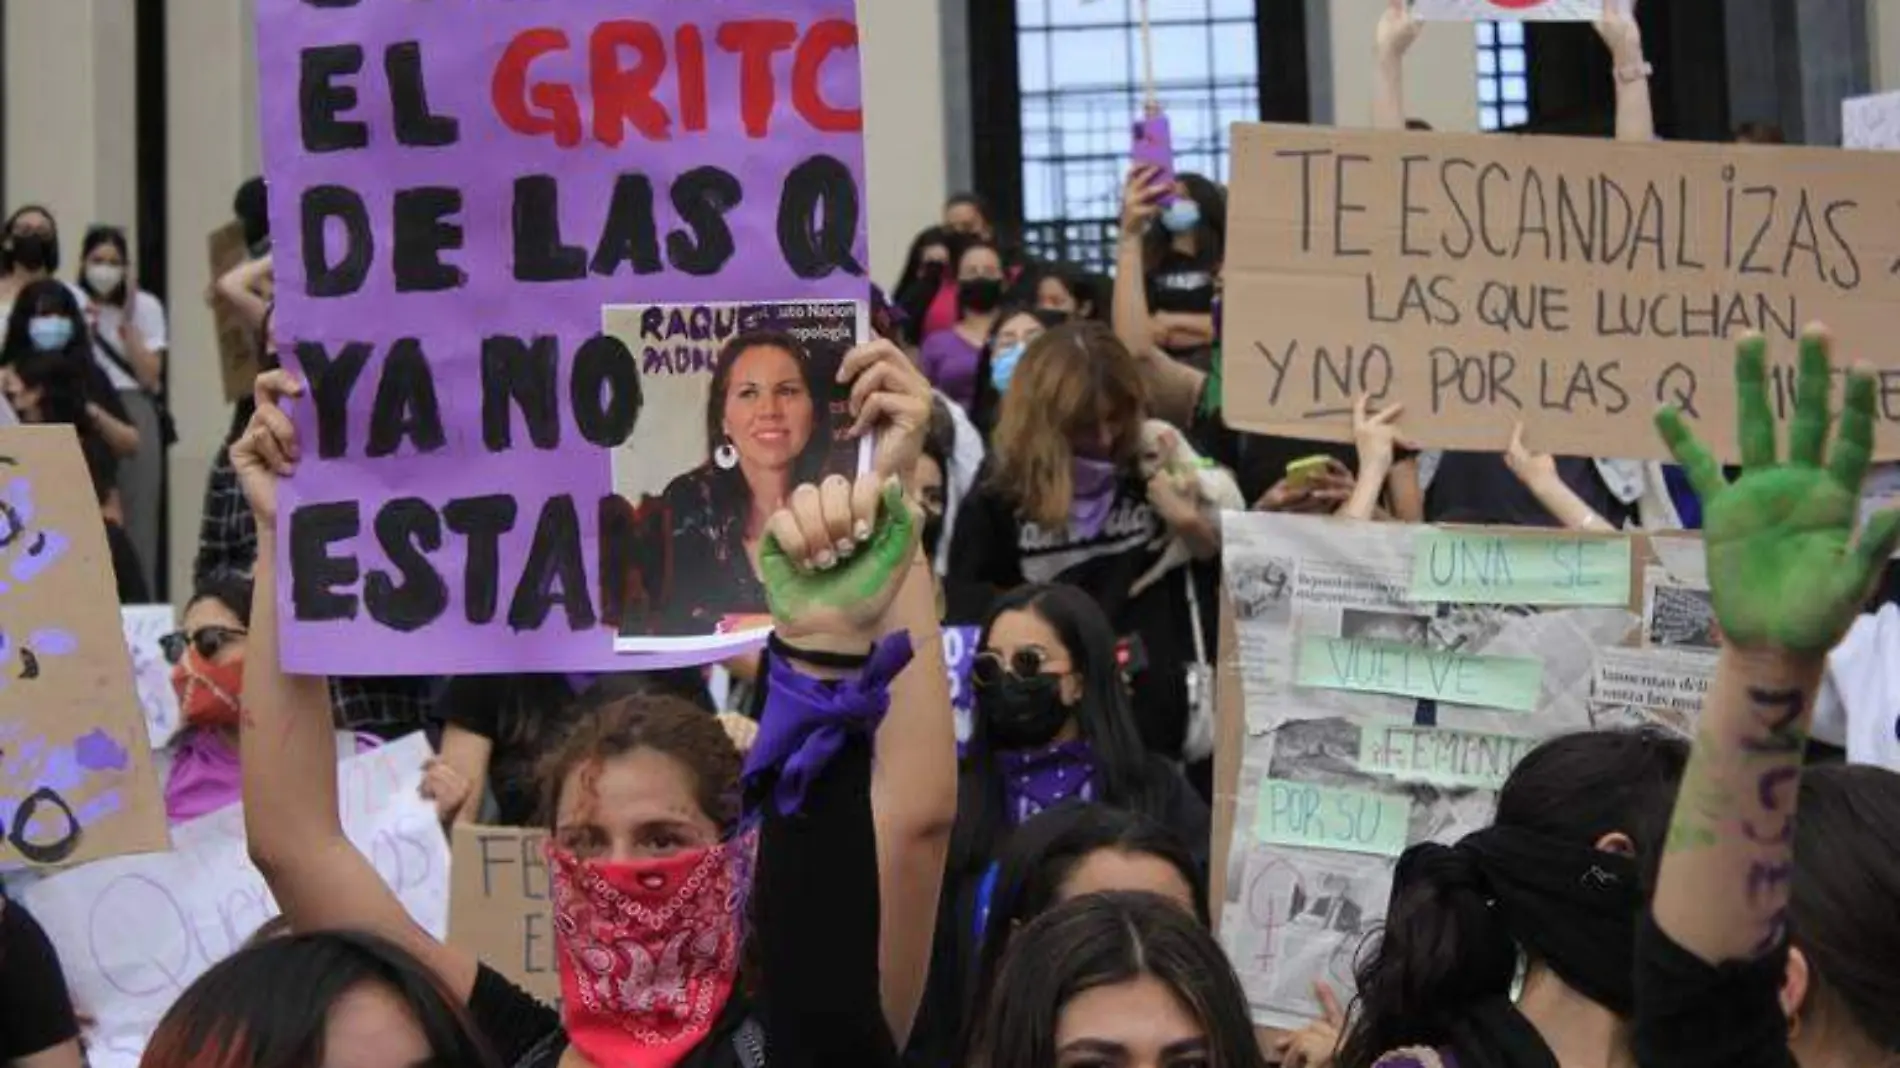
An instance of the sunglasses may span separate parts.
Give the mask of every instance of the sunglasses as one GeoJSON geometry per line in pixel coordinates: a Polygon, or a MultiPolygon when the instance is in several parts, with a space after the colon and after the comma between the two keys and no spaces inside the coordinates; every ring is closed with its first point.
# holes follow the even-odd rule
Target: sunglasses
{"type": "Polygon", "coordinates": [[[207,660],[212,659],[225,648],[235,642],[246,637],[248,632],[242,629],[214,625],[203,627],[191,632],[179,631],[164,635],[158,641],[167,661],[175,665],[182,660],[187,646],[194,648],[200,657],[207,660]]]}
{"type": "Polygon", "coordinates": [[[1000,685],[1010,678],[1022,681],[1046,675],[1060,677],[1067,672],[1048,670],[1052,658],[1044,650],[1034,647],[1025,647],[1017,650],[1007,659],[1000,653],[986,652],[977,655],[972,664],[971,677],[975,685],[986,688],[1000,685]]]}

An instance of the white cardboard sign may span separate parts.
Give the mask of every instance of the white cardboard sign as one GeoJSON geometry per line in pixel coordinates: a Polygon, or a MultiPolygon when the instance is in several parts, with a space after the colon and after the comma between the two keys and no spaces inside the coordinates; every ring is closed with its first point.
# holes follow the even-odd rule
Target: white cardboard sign
{"type": "MultiPolygon", "coordinates": [[[[91,1068],[136,1068],[152,1031],[177,997],[206,970],[233,952],[279,911],[261,875],[249,862],[240,804],[173,828],[174,852],[103,859],[40,881],[26,890],[22,897],[57,949],[75,1003],[98,1021],[88,1036],[91,1068]]],[[[339,763],[339,795],[346,835],[362,850],[418,923],[439,939],[447,934],[450,854],[433,805],[418,796],[422,766],[432,753],[424,736],[418,734],[339,763]]]]}

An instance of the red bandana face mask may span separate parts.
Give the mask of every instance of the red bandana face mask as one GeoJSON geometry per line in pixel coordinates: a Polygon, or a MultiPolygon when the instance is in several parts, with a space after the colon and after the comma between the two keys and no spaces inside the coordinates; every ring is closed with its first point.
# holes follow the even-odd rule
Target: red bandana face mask
{"type": "Polygon", "coordinates": [[[200,656],[195,648],[187,647],[182,659],[173,670],[172,681],[184,722],[190,726],[206,728],[236,728],[239,724],[244,667],[242,658],[226,664],[214,663],[200,656]]]}
{"type": "Polygon", "coordinates": [[[683,852],[664,859],[624,863],[581,860],[551,844],[547,848],[565,1023],[570,1042],[594,1064],[607,1068],[671,1068],[708,1037],[732,993],[738,970],[741,937],[738,919],[745,879],[734,870],[744,845],[736,843],[683,852]]]}

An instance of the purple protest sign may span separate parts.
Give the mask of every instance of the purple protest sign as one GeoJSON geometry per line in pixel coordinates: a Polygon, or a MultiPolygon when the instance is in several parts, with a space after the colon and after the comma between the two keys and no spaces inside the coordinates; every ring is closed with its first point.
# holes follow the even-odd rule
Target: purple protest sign
{"type": "Polygon", "coordinates": [[[956,722],[956,736],[960,746],[967,742],[970,735],[974,704],[974,694],[972,686],[972,669],[981,638],[981,628],[973,626],[945,626],[942,631],[944,661],[948,672],[952,707],[956,722]]]}
{"type": "MultiPolygon", "coordinates": [[[[623,341],[602,330],[603,307],[632,304],[867,300],[861,96],[854,0],[459,0],[455,2],[258,0],[264,148],[272,203],[279,348],[311,387],[295,408],[304,460],[280,493],[279,546],[284,666],[299,673],[408,674],[629,669],[662,662],[613,653],[619,590],[625,589],[629,550],[615,541],[610,452],[630,439],[644,407],[639,365],[623,341]]],[[[704,660],[716,650],[698,649],[665,660],[704,660]]]]}

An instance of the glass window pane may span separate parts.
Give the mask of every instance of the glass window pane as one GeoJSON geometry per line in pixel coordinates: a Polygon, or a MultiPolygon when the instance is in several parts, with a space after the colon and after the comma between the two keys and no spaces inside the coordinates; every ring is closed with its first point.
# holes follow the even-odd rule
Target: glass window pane
{"type": "Polygon", "coordinates": [[[1502,99],[1508,103],[1525,103],[1528,99],[1528,91],[1526,79],[1520,76],[1502,78],[1502,99]]]}
{"type": "Polygon", "coordinates": [[[1525,38],[1523,24],[1519,22],[1503,22],[1497,24],[1497,43],[1504,46],[1523,46],[1525,38]]]}
{"type": "Polygon", "coordinates": [[[1071,31],[1059,31],[1051,35],[1052,88],[1094,88],[1127,83],[1131,44],[1128,32],[1118,29],[1088,29],[1071,31]]]}
{"type": "Polygon", "coordinates": [[[1499,82],[1495,79],[1481,79],[1478,85],[1478,98],[1481,104],[1494,104],[1498,102],[1499,96],[1499,82]]]}
{"type": "Polygon", "coordinates": [[[1521,126],[1529,122],[1529,116],[1528,109],[1521,105],[1507,105],[1503,110],[1503,121],[1506,126],[1521,126]]]}
{"type": "Polygon", "coordinates": [[[1494,50],[1484,49],[1477,52],[1477,70],[1480,76],[1488,76],[1497,74],[1497,54],[1494,50]]]}
{"type": "Polygon", "coordinates": [[[1205,25],[1157,26],[1153,29],[1155,75],[1158,83],[1164,85],[1189,81],[1205,81],[1211,74],[1212,31],[1205,25]]]}
{"type": "Polygon", "coordinates": [[[1125,21],[1128,16],[1128,0],[1043,0],[1048,6],[1048,24],[1058,26],[1083,26],[1113,24],[1125,21]]]}
{"type": "Polygon", "coordinates": [[[1494,130],[1499,128],[1499,112],[1496,107],[1484,106],[1479,109],[1479,126],[1485,130],[1494,130]]]}
{"type": "Polygon", "coordinates": [[[1497,42],[1497,37],[1495,24],[1490,22],[1478,22],[1476,26],[1477,41],[1480,47],[1494,47],[1497,42]]]}
{"type": "Polygon", "coordinates": [[[1527,59],[1525,51],[1521,49],[1502,49],[1499,54],[1500,69],[1503,73],[1520,75],[1525,73],[1527,68],[1527,59]]]}
{"type": "Polygon", "coordinates": [[[1243,82],[1249,85],[1257,85],[1259,57],[1257,46],[1257,27],[1250,23],[1218,26],[1214,30],[1214,75],[1224,83],[1243,82]]]}
{"type": "Polygon", "coordinates": [[[1047,14],[1048,0],[1017,0],[1017,24],[1019,31],[1041,27],[1047,25],[1047,14]]]}
{"type": "MultiPolygon", "coordinates": [[[[1185,22],[1204,23],[1210,16],[1210,0],[1150,0],[1150,20],[1156,23],[1171,22],[1185,22]]],[[[1131,20],[1140,18],[1138,9],[1130,15],[1131,20]]],[[[1097,0],[1103,3],[1115,3],[1119,0],[1097,0]]],[[[1140,0],[1128,0],[1132,8],[1140,0]]]]}
{"type": "Polygon", "coordinates": [[[1041,32],[1025,32],[1019,36],[1019,86],[1022,93],[1026,94],[1043,92],[1049,88],[1048,69],[1048,34],[1041,32]]]}

